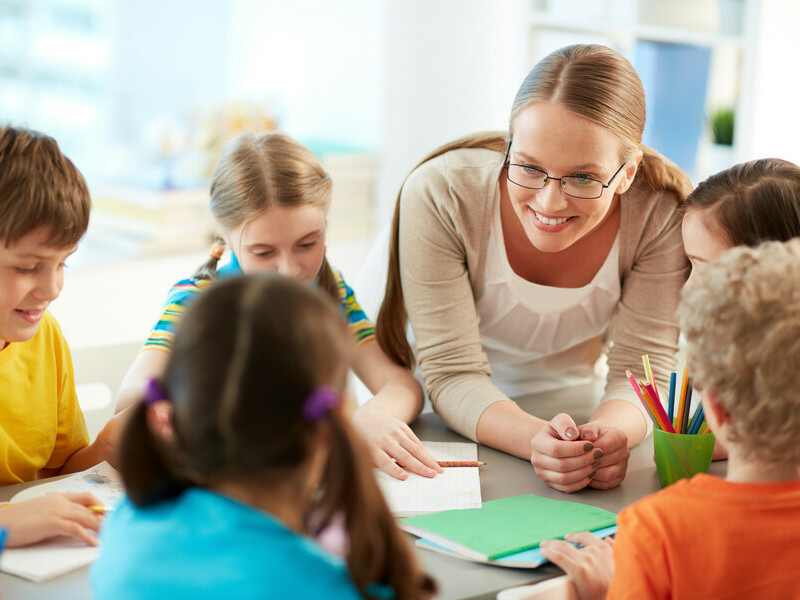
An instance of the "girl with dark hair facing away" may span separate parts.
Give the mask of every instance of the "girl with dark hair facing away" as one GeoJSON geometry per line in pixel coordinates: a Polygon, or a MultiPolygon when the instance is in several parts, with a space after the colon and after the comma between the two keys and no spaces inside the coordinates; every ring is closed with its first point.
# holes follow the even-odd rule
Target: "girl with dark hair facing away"
{"type": "Polygon", "coordinates": [[[323,290],[337,302],[357,344],[353,354],[352,369],[374,396],[354,412],[354,424],[369,443],[375,465],[398,479],[406,479],[410,471],[430,478],[443,471],[407,425],[421,412],[423,399],[421,387],[409,370],[389,358],[376,341],[375,329],[359,305],[353,292],[340,272],[329,265],[326,254],[326,218],[331,200],[333,182],[313,153],[297,141],[281,133],[254,135],[246,132],[229,142],[217,164],[210,187],[210,209],[219,229],[220,237],[210,250],[211,257],[196,274],[175,284],[170,291],[161,316],[120,386],[117,402],[117,413],[131,405],[141,393],[147,380],[163,373],[172,345],[174,330],[190,302],[219,279],[246,273],[276,272],[323,290]],[[219,262],[225,253],[230,259],[219,267],[219,262]]]}
{"type": "Polygon", "coordinates": [[[365,447],[354,432],[345,413],[347,372],[353,344],[334,302],[308,287],[275,274],[233,278],[215,285],[191,305],[179,329],[163,377],[151,380],[143,400],[133,407],[123,438],[118,462],[128,495],[103,526],[101,555],[91,570],[91,580],[98,599],[191,598],[428,598],[434,590],[433,582],[420,571],[378,488],[365,447]],[[320,548],[311,538],[328,525],[334,513],[343,515],[349,544],[346,565],[320,548]],[[170,414],[167,424],[160,415],[170,414]]]}
{"type": "Polygon", "coordinates": [[[409,365],[417,359],[434,408],[452,428],[469,438],[531,461],[536,474],[549,486],[569,493],[589,486],[604,489],[616,487],[625,476],[630,448],[646,436],[650,422],[627,382],[624,370],[648,353],[657,383],[664,388],[678,348],[678,328],[674,314],[689,267],[681,245],[679,207],[692,187],[687,176],[670,161],[640,143],[646,119],[643,85],[629,61],[608,47],[576,44],[556,51],[542,59],[522,82],[512,107],[508,131],[467,137],[434,151],[408,176],[399,195],[394,220],[386,292],[377,325],[379,341],[394,360],[409,365]],[[607,354],[606,390],[600,400],[576,393],[569,400],[549,401],[544,392],[591,382],[597,360],[607,354]],[[513,402],[536,395],[537,403],[530,415],[513,402]],[[415,333],[416,357],[406,341],[406,317],[415,333]]]}

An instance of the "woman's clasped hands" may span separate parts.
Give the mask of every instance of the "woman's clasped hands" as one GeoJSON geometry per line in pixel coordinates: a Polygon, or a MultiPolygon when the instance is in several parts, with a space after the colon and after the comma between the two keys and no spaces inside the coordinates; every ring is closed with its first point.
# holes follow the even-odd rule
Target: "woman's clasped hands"
{"type": "Polygon", "coordinates": [[[622,431],[598,422],[590,422],[578,427],[569,415],[560,412],[531,439],[531,462],[537,475],[550,487],[568,493],[588,487],[600,489],[610,489],[620,484],[625,476],[629,454],[627,437],[622,431]]]}

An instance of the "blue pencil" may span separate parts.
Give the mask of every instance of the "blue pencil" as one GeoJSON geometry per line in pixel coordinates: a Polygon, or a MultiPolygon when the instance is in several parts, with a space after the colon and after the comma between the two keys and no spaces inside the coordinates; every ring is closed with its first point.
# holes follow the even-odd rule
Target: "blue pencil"
{"type": "Polygon", "coordinates": [[[671,423],[674,421],[674,409],[675,391],[677,374],[674,371],[670,376],[669,392],[668,401],[668,417],[671,423]]]}
{"type": "Polygon", "coordinates": [[[704,413],[702,401],[698,406],[691,420],[688,433],[693,435],[698,433],[701,426],[704,420],[704,413]]]}
{"type": "Polygon", "coordinates": [[[1,554],[5,543],[5,542],[7,534],[7,530],[4,528],[0,528],[0,552],[1,554]]]}

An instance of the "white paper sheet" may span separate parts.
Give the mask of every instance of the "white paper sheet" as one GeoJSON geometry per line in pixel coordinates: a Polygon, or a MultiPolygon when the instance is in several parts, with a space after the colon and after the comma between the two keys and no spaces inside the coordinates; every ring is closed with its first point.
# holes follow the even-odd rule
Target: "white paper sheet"
{"type": "MultiPolygon", "coordinates": [[[[81,542],[68,538],[56,538],[30,547],[5,549],[0,557],[0,570],[36,582],[45,581],[90,564],[97,556],[98,548],[88,546],[81,542]]],[[[25,501],[52,493],[92,492],[105,507],[113,508],[123,496],[124,490],[119,475],[108,463],[104,462],[85,471],[54,481],[45,482],[30,487],[18,493],[11,499],[12,503],[25,501]]]]}
{"type": "MultiPolygon", "coordinates": [[[[479,473],[479,467],[446,467],[442,473],[431,479],[411,473],[406,481],[400,481],[381,471],[376,471],[379,484],[393,513],[399,517],[410,516],[452,509],[481,508],[482,504],[479,473]]],[[[424,441],[423,444],[432,456],[438,461],[477,461],[477,445],[473,443],[424,441]]]]}

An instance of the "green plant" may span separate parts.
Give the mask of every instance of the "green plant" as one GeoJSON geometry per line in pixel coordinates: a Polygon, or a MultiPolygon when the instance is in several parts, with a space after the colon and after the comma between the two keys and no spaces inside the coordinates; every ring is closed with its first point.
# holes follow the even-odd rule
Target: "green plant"
{"type": "Polygon", "coordinates": [[[734,125],[734,111],[730,108],[723,108],[715,111],[710,115],[711,134],[712,140],[715,144],[728,145],[733,145],[734,125]]]}

